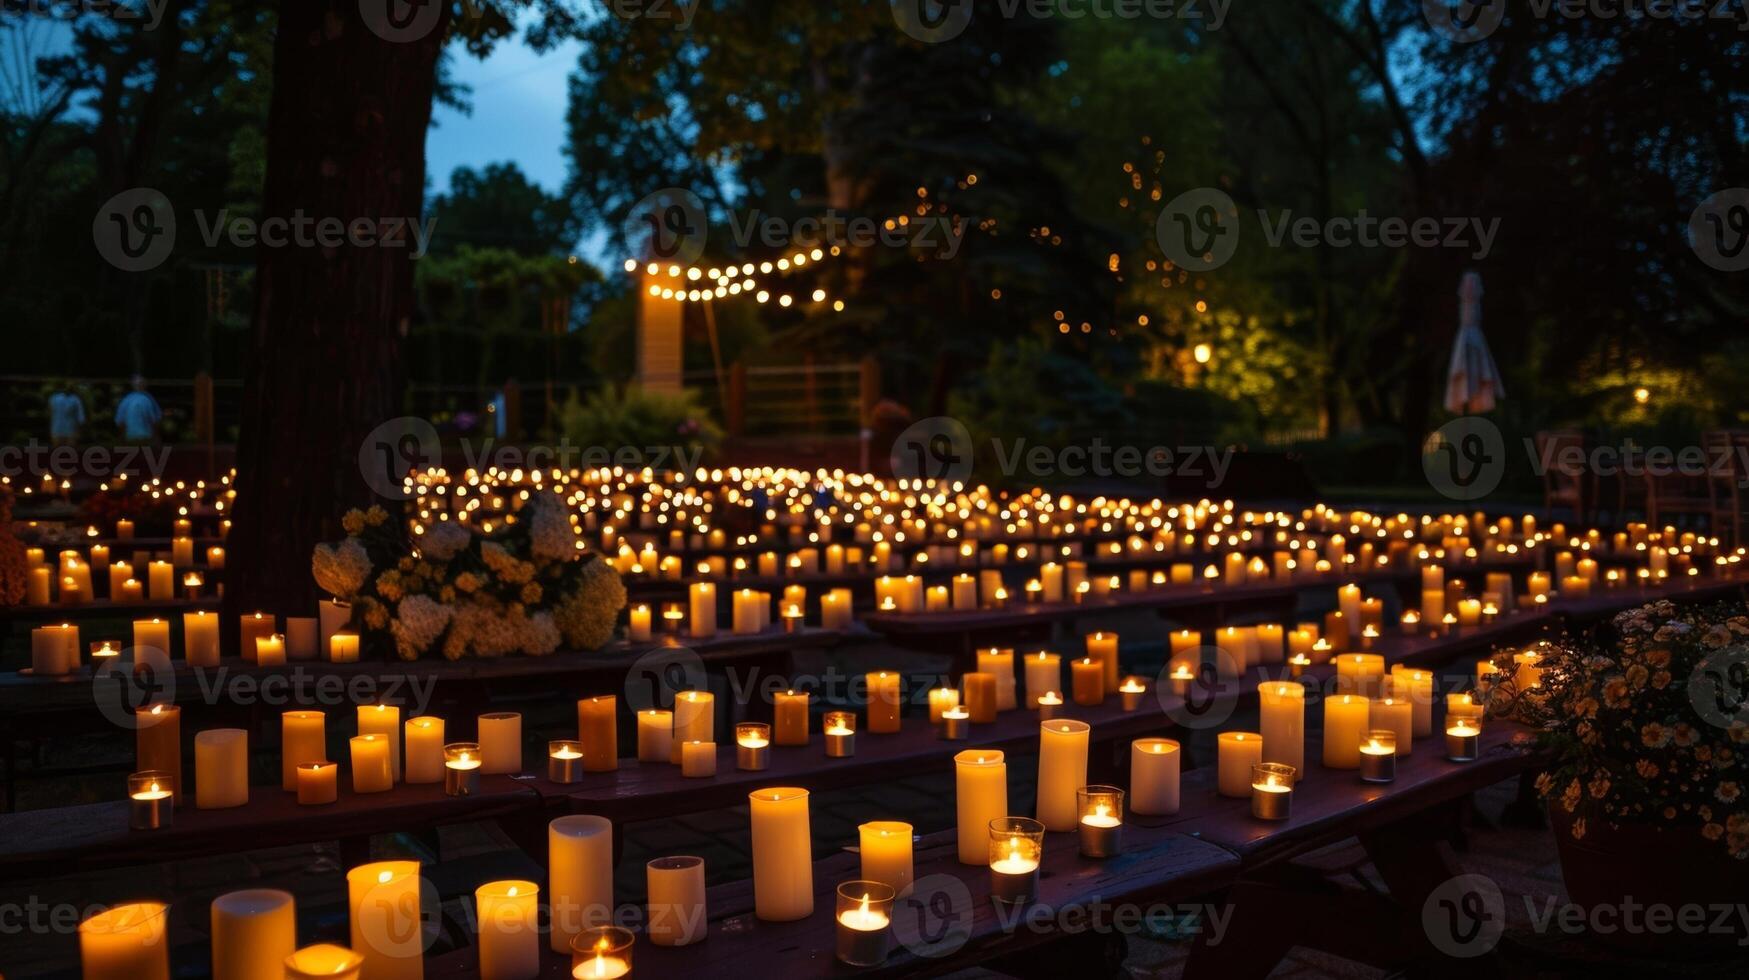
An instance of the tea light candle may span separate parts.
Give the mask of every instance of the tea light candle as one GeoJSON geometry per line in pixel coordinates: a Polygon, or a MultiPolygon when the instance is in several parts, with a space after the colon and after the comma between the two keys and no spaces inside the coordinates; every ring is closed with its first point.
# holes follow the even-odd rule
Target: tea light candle
{"type": "Polygon", "coordinates": [[[1122,685],[1118,689],[1122,697],[1122,704],[1125,711],[1134,711],[1141,707],[1143,696],[1146,692],[1145,683],[1141,677],[1131,676],[1125,679],[1122,685]]]}
{"type": "Polygon", "coordinates": [[[587,933],[590,928],[611,920],[614,906],[613,893],[614,848],[612,823],[604,816],[576,814],[559,817],[548,823],[548,890],[551,908],[550,945],[555,953],[570,948],[574,938],[587,933]]]}
{"type": "Polygon", "coordinates": [[[444,746],[445,765],[444,772],[445,794],[452,797],[476,795],[479,790],[479,779],[482,766],[481,746],[474,742],[456,742],[444,746]]]}
{"type": "Polygon", "coordinates": [[[128,778],[129,801],[129,827],[133,830],[156,830],[172,824],[174,813],[174,796],[167,773],[153,770],[132,773],[128,778]]]}
{"type": "Polygon", "coordinates": [[[944,711],[959,705],[959,690],[951,688],[933,688],[928,691],[928,703],[930,720],[931,724],[940,725],[944,711]]]}
{"type": "Polygon", "coordinates": [[[1078,829],[1081,855],[1092,858],[1109,858],[1117,855],[1121,850],[1122,817],[1124,792],[1120,788],[1104,785],[1091,785],[1077,790],[1077,801],[1080,818],[1078,829]]]}
{"type": "Polygon", "coordinates": [[[1037,788],[1036,817],[1046,828],[1056,831],[1070,831],[1077,825],[1076,790],[1087,784],[1086,775],[1090,726],[1085,722],[1069,719],[1057,719],[1041,723],[1037,788]]]}
{"type": "Polygon", "coordinates": [[[364,956],[360,975],[371,979],[414,980],[421,976],[424,946],[420,865],[418,861],[384,861],[357,866],[347,872],[348,898],[350,913],[350,947],[364,956]]]}
{"type": "Polygon", "coordinates": [[[1086,706],[1095,706],[1103,703],[1105,695],[1105,668],[1103,664],[1091,658],[1084,658],[1071,664],[1073,698],[1076,704],[1086,706]]]}
{"type": "Polygon", "coordinates": [[[1368,698],[1351,694],[1331,696],[1325,700],[1323,731],[1323,763],[1325,767],[1335,769],[1357,769],[1359,765],[1358,746],[1364,733],[1368,728],[1370,702],[1368,698]]]}
{"type": "Polygon", "coordinates": [[[350,744],[353,792],[360,794],[389,791],[393,786],[393,782],[388,740],[379,734],[357,736],[349,740],[350,744]]]}
{"type": "Polygon", "coordinates": [[[1000,750],[965,750],[955,755],[956,821],[958,858],[962,864],[985,865],[989,860],[989,826],[991,821],[1006,814],[1008,806],[1005,757],[1000,750]]]}
{"type": "Polygon", "coordinates": [[[1289,819],[1291,811],[1291,801],[1296,775],[1292,767],[1276,763],[1260,763],[1252,768],[1252,816],[1259,820],[1281,821],[1289,819]]]}
{"type": "Polygon", "coordinates": [[[334,944],[315,944],[298,950],[285,959],[283,964],[285,980],[359,980],[359,973],[365,958],[351,950],[334,944]]]}
{"type": "Polygon", "coordinates": [[[706,883],[703,858],[695,856],[671,856],[650,860],[646,866],[648,920],[645,931],[651,942],[659,946],[683,946],[704,939],[707,933],[706,908],[706,883]]]}
{"type": "Polygon", "coordinates": [[[650,709],[637,713],[638,757],[639,762],[669,762],[672,754],[673,724],[673,712],[665,710],[650,709]]]}
{"type": "Polygon", "coordinates": [[[1196,676],[1189,665],[1181,663],[1173,669],[1168,678],[1171,692],[1180,699],[1188,697],[1190,691],[1190,687],[1196,676]]]}
{"type": "Polygon", "coordinates": [[[535,882],[522,880],[505,880],[485,883],[475,890],[477,916],[479,976],[484,980],[524,980],[540,973],[540,947],[537,917],[539,886],[535,882]]]}
{"type": "Polygon", "coordinates": [[[775,694],[773,706],[774,723],[773,740],[775,745],[792,746],[807,745],[809,740],[809,717],[811,694],[791,690],[775,694]]]}
{"type": "Polygon", "coordinates": [[[992,898],[999,903],[1021,905],[1029,903],[1038,892],[1038,873],[1042,858],[1042,846],[1046,826],[1039,821],[1023,817],[1005,816],[990,821],[988,828],[988,853],[992,898]]]}
{"type": "Polygon", "coordinates": [[[913,868],[913,825],[897,821],[873,821],[859,825],[859,850],[862,878],[888,885],[898,897],[908,896],[912,890],[913,868]]]}
{"type": "Polygon", "coordinates": [[[970,714],[962,707],[957,705],[942,712],[942,722],[938,730],[939,737],[943,740],[957,741],[966,739],[969,735],[970,714]]]}
{"type": "Polygon", "coordinates": [[[755,915],[762,921],[792,921],[805,918],[813,912],[812,858],[808,792],[804,789],[779,787],[758,790],[749,794],[755,902],[755,915]]]}
{"type": "Polygon", "coordinates": [[[548,779],[554,783],[567,784],[579,782],[582,777],[583,746],[581,742],[570,740],[553,740],[548,742],[548,779]]]}
{"type": "Polygon", "coordinates": [[[670,635],[678,635],[681,631],[687,614],[679,603],[665,603],[663,609],[663,626],[664,632],[670,635]]]}
{"type": "Polygon", "coordinates": [[[1262,761],[1263,739],[1259,734],[1242,732],[1222,732],[1217,737],[1217,781],[1218,793],[1223,796],[1242,798],[1250,795],[1250,779],[1253,767],[1262,761]]]}
{"type": "Polygon", "coordinates": [[[826,755],[831,758],[845,758],[853,756],[855,751],[855,731],[856,717],[852,712],[827,712],[824,718],[824,735],[826,746],[826,755]]]}
{"type": "Polygon", "coordinates": [[[1465,762],[1474,761],[1479,753],[1479,742],[1480,728],[1475,718],[1461,717],[1452,722],[1446,730],[1447,757],[1452,762],[1465,762]]]}
{"type": "Polygon", "coordinates": [[[142,902],[116,906],[80,921],[78,928],[81,969],[84,980],[166,980],[170,977],[166,924],[168,906],[162,903],[142,902]]]}
{"type": "Polygon", "coordinates": [[[715,703],[714,694],[710,692],[689,690],[676,693],[673,711],[673,740],[670,745],[670,762],[677,765],[682,762],[682,747],[687,741],[715,742],[715,703]]]}
{"type": "Polygon", "coordinates": [[[1366,738],[1358,746],[1360,774],[1362,781],[1370,783],[1388,783],[1394,781],[1396,769],[1396,732],[1386,729],[1377,729],[1368,732],[1366,738]]]}
{"type": "Polygon", "coordinates": [[[489,774],[503,774],[520,772],[522,768],[522,716],[515,712],[494,712],[478,716],[478,742],[482,760],[481,772],[489,774]]]}
{"type": "Polygon", "coordinates": [[[248,802],[248,762],[247,731],[240,729],[212,729],[197,733],[195,737],[196,781],[196,808],[201,809],[220,809],[241,806],[248,802]]]}
{"type": "Polygon", "coordinates": [[[768,767],[770,751],[770,726],[760,723],[747,722],[736,724],[736,749],[737,769],[744,771],[763,771],[768,767]]]}
{"type": "Polygon", "coordinates": [[[837,890],[836,954],[839,961],[852,967],[874,967],[884,963],[888,956],[890,941],[889,927],[895,890],[880,881],[860,880],[841,883],[837,890]]]}
{"type": "Polygon", "coordinates": [[[597,926],[584,930],[569,940],[572,953],[572,977],[582,980],[612,980],[631,974],[634,936],[629,930],[614,926],[597,926]]]}
{"type": "Polygon", "coordinates": [[[1133,741],[1131,752],[1131,782],[1130,801],[1133,812],[1146,815],[1169,815],[1178,813],[1180,802],[1181,749],[1177,741],[1165,738],[1144,738],[1133,741]]]}
{"type": "Polygon", "coordinates": [[[297,764],[295,769],[296,789],[296,798],[299,805],[322,805],[334,803],[337,799],[337,785],[338,767],[336,763],[326,760],[315,760],[297,764]]]}

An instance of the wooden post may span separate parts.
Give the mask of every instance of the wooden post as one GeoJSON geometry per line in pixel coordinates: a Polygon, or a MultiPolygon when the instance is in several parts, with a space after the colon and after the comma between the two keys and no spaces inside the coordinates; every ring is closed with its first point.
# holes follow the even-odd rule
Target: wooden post
{"type": "Polygon", "coordinates": [[[736,361],[729,367],[727,395],[725,401],[725,427],[729,436],[742,438],[745,434],[746,368],[742,362],[736,361]]]}

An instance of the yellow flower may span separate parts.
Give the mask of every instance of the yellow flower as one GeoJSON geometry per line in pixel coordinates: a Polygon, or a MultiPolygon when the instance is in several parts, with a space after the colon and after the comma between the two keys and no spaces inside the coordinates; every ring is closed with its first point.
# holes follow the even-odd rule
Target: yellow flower
{"type": "Polygon", "coordinates": [[[1662,748],[1670,742],[1671,737],[1670,732],[1661,725],[1655,722],[1644,725],[1641,730],[1641,739],[1643,744],[1650,748],[1662,748]]]}
{"type": "Polygon", "coordinates": [[[1608,794],[1611,784],[1606,775],[1598,773],[1589,784],[1587,788],[1591,797],[1595,799],[1602,799],[1608,794]]]}
{"type": "Polygon", "coordinates": [[[382,525],[386,520],[388,516],[386,511],[379,505],[372,505],[364,515],[364,520],[366,524],[373,527],[382,525]]]}
{"type": "Polygon", "coordinates": [[[343,514],[342,525],[347,534],[355,536],[361,533],[365,526],[365,515],[357,509],[352,509],[343,514]]]}

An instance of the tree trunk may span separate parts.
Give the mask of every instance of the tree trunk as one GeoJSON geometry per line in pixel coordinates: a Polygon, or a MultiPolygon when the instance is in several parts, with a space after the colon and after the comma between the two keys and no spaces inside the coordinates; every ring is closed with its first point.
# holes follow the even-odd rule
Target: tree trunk
{"type": "Polygon", "coordinates": [[[317,597],[309,566],[314,544],[340,536],[339,519],[345,508],[373,502],[358,461],[360,445],[375,426],[402,413],[405,380],[401,349],[414,309],[411,227],[421,216],[425,174],[425,147],[439,54],[448,26],[448,4],[423,36],[392,42],[372,31],[355,0],[280,0],[262,218],[371,221],[373,235],[388,236],[401,223],[399,243],[258,246],[256,298],[242,416],[226,601],[230,613],[265,610],[284,615],[310,615],[317,597]]]}

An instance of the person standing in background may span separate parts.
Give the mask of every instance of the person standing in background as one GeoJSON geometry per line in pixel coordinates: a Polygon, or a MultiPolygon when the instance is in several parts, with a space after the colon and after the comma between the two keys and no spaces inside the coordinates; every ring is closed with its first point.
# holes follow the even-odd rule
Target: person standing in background
{"type": "Polygon", "coordinates": [[[162,419],[162,412],[157,402],[145,389],[145,379],[136,374],[132,379],[133,390],[121,400],[116,409],[115,422],[125,440],[132,443],[156,443],[159,423],[162,419]]]}
{"type": "Polygon", "coordinates": [[[81,398],[68,384],[57,385],[57,389],[48,399],[50,416],[51,442],[53,446],[72,445],[77,443],[80,429],[86,420],[85,409],[81,398]]]}

